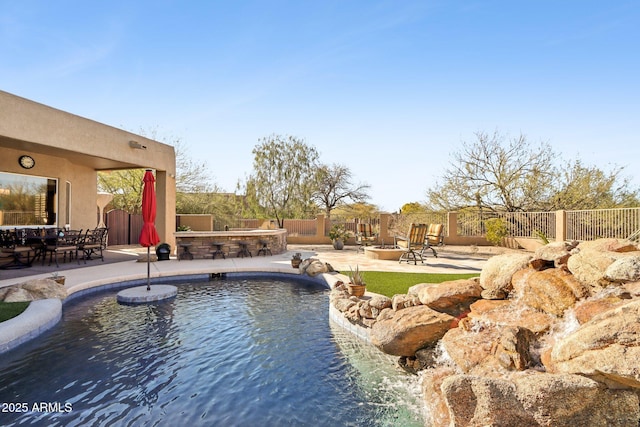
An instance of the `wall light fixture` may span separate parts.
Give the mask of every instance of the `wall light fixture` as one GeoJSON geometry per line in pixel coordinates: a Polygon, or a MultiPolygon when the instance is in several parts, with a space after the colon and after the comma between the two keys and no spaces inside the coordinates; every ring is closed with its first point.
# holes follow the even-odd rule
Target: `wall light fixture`
{"type": "Polygon", "coordinates": [[[131,148],[138,149],[146,149],[147,147],[141,144],[136,141],[131,140],[130,142],[129,140],[129,145],[131,148]]]}

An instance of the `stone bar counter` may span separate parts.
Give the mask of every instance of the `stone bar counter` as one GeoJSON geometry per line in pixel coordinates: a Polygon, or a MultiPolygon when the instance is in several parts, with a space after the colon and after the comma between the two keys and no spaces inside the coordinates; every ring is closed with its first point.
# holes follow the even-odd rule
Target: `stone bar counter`
{"type": "MultiPolygon", "coordinates": [[[[225,257],[236,258],[241,250],[240,242],[244,242],[252,256],[256,256],[258,252],[263,246],[264,241],[272,254],[278,254],[287,251],[287,231],[283,229],[270,230],[266,229],[236,229],[228,231],[195,231],[175,232],[174,234],[176,241],[176,252],[179,257],[185,252],[185,246],[194,259],[212,259],[214,253],[218,249],[213,243],[221,243],[225,257]]],[[[215,258],[221,258],[219,255],[215,258]]]]}

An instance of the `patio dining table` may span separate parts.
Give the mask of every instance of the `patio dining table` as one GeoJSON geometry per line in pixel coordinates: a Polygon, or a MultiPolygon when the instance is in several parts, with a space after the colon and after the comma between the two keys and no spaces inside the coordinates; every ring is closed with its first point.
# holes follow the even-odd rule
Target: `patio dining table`
{"type": "Polygon", "coordinates": [[[41,254],[41,250],[42,244],[41,240],[37,242],[26,238],[26,234],[20,230],[0,230],[0,269],[13,269],[26,268],[31,266],[34,260],[38,258],[41,254]]]}

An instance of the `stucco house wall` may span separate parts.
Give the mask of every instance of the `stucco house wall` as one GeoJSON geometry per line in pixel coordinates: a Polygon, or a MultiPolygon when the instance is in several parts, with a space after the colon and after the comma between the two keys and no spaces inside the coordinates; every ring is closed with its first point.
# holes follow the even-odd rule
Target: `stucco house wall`
{"type": "Polygon", "coordinates": [[[174,147],[151,139],[22,98],[0,90],[0,171],[58,179],[58,227],[66,226],[65,219],[69,217],[71,229],[94,228],[97,224],[97,171],[142,168],[155,170],[156,176],[157,209],[156,227],[163,241],[175,246],[175,175],[176,171],[174,147]],[[17,161],[21,155],[29,155],[35,159],[35,166],[31,169],[23,169],[17,161]],[[132,148],[130,141],[134,141],[146,148],[132,148]],[[71,209],[67,216],[66,207],[69,196],[71,209]],[[71,186],[71,195],[67,194],[67,181],[71,186]]]}

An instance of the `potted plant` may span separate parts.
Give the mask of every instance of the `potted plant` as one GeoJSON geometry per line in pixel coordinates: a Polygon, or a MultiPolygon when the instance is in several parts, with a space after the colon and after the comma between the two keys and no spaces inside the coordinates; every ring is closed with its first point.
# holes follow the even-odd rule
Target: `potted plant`
{"type": "Polygon", "coordinates": [[[298,252],[293,255],[291,260],[291,264],[293,268],[298,268],[302,260],[302,258],[301,253],[298,252]]]}
{"type": "Polygon", "coordinates": [[[334,249],[340,250],[343,249],[345,241],[349,238],[350,234],[343,225],[335,224],[331,229],[329,233],[329,238],[331,239],[334,249]]]}
{"type": "Polygon", "coordinates": [[[50,278],[59,284],[64,285],[65,283],[66,277],[64,276],[60,276],[58,272],[53,272],[50,278]]]}
{"type": "Polygon", "coordinates": [[[353,296],[360,297],[364,295],[366,289],[366,285],[364,281],[364,277],[363,273],[359,271],[359,267],[356,265],[355,271],[352,268],[349,274],[350,281],[347,286],[349,294],[353,296]]]}

